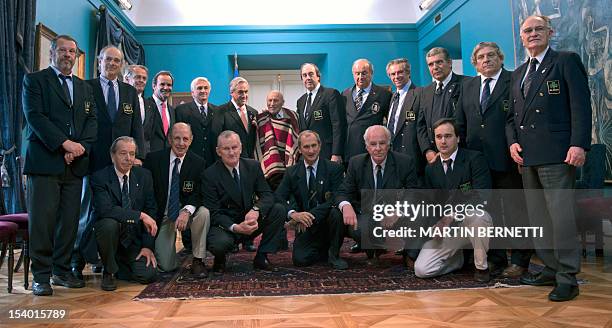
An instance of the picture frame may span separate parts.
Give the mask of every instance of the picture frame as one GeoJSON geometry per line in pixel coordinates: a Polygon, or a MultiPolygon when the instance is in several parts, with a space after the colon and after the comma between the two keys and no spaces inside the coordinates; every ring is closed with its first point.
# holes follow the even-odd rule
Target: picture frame
{"type": "MultiPolygon", "coordinates": [[[[37,71],[48,67],[50,63],[50,55],[49,50],[52,41],[58,34],[40,22],[36,27],[35,46],[35,70],[37,71]]],[[[78,54],[73,67],[73,74],[84,80],[85,78],[86,66],[86,53],[80,48],[78,48],[78,54]]]]}
{"type": "Polygon", "coordinates": [[[169,102],[172,107],[175,107],[183,103],[187,103],[193,101],[193,98],[190,92],[173,92],[169,102]]]}

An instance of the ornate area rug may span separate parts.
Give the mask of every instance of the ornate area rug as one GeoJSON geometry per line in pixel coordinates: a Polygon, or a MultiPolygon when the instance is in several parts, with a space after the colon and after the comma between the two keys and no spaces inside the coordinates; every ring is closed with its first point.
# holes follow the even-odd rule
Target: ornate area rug
{"type": "MultiPolygon", "coordinates": [[[[190,273],[191,256],[181,258],[182,265],[177,271],[170,273],[162,273],[158,282],[148,285],[134,300],[171,299],[191,299],[225,297],[264,296],[285,296],[325,294],[362,293],[392,291],[508,287],[521,285],[517,279],[494,279],[487,284],[474,282],[472,269],[466,269],[433,279],[418,279],[412,270],[405,269],[401,264],[401,257],[390,252],[381,256],[379,266],[366,266],[366,253],[352,254],[347,251],[351,242],[346,238],[341,255],[349,264],[349,270],[334,270],[326,263],[320,263],[307,268],[294,267],[291,262],[291,251],[285,251],[269,255],[270,261],[280,268],[279,272],[252,271],[253,253],[243,251],[229,256],[225,274],[219,277],[209,274],[208,278],[193,277],[190,273]]],[[[211,268],[213,259],[207,259],[207,267],[211,268]]]]}

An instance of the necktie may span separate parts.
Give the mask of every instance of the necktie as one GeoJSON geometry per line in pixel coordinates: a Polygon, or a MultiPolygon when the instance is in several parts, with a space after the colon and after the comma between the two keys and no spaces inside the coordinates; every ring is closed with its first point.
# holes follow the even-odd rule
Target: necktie
{"type": "Polygon", "coordinates": [[[482,113],[483,115],[486,110],[491,93],[490,88],[490,83],[492,80],[492,78],[486,78],[484,87],[481,98],[480,103],[481,115],[482,113]]]}
{"type": "Polygon", "coordinates": [[[240,113],[240,117],[244,127],[247,132],[248,132],[248,123],[247,119],[246,110],[245,106],[243,106],[239,108],[240,113]]]}
{"type": "Polygon", "coordinates": [[[204,106],[200,106],[200,111],[201,115],[204,120],[205,122],[207,118],[207,115],[206,110],[204,106]]]}
{"type": "Polygon", "coordinates": [[[443,162],[446,166],[445,173],[447,176],[453,172],[452,165],[453,160],[449,158],[450,159],[444,160],[443,161],[443,162]]]}
{"type": "Polygon", "coordinates": [[[121,191],[121,198],[122,208],[127,209],[131,208],[130,203],[129,192],[128,175],[125,175],[122,177],[123,181],[123,185],[121,191]]]}
{"type": "Polygon", "coordinates": [[[523,86],[523,97],[526,97],[528,93],[531,84],[536,74],[536,67],[539,61],[535,58],[531,58],[529,67],[529,71],[524,81],[523,86]]]}
{"type": "Polygon", "coordinates": [[[140,107],[141,117],[141,122],[143,125],[146,117],[146,112],[144,104],[144,100],[142,94],[138,95],[140,107]]]}
{"type": "Polygon", "coordinates": [[[441,95],[443,90],[443,82],[438,82],[437,87],[435,91],[436,96],[437,95],[441,95]]]}
{"type": "Polygon", "coordinates": [[[240,191],[241,191],[241,187],[240,180],[237,169],[235,168],[233,168],[232,171],[233,178],[239,190],[240,191]]]}
{"type": "Polygon", "coordinates": [[[117,110],[116,95],[114,88],[114,85],[112,81],[108,81],[107,103],[107,109],[109,116],[113,122],[114,122],[117,110]]]}
{"type": "Polygon", "coordinates": [[[389,129],[392,135],[393,136],[395,132],[396,116],[400,97],[399,92],[394,93],[391,103],[391,113],[389,117],[388,129],[389,129]]]}
{"type": "Polygon", "coordinates": [[[304,117],[306,121],[309,119],[311,108],[311,99],[312,93],[310,92],[309,91],[308,96],[306,102],[304,114],[304,117]]]}
{"type": "Polygon", "coordinates": [[[180,177],[178,168],[180,164],[180,159],[176,158],[174,161],[174,165],[172,171],[171,179],[170,190],[168,201],[168,210],[167,214],[169,219],[175,222],[179,214],[179,193],[180,177]]]}
{"type": "Polygon", "coordinates": [[[358,113],[363,105],[363,100],[364,90],[362,89],[358,92],[357,96],[354,101],[355,103],[356,110],[358,113]]]}
{"type": "Polygon", "coordinates": [[[307,167],[309,174],[308,182],[309,198],[309,208],[316,206],[316,203],[314,198],[316,182],[315,183],[315,178],[314,169],[311,165],[307,167]]]}
{"type": "Polygon", "coordinates": [[[71,76],[66,76],[62,74],[59,74],[59,76],[62,81],[62,88],[70,106],[72,106],[72,100],[67,82],[66,80],[69,79],[71,80],[71,76]]]}
{"type": "Polygon", "coordinates": [[[166,102],[162,102],[161,105],[161,113],[163,129],[164,134],[166,137],[168,132],[169,126],[169,122],[168,117],[166,113],[166,102]]]}
{"type": "Polygon", "coordinates": [[[382,188],[383,178],[381,165],[376,165],[376,178],[375,189],[378,189],[382,188]]]}

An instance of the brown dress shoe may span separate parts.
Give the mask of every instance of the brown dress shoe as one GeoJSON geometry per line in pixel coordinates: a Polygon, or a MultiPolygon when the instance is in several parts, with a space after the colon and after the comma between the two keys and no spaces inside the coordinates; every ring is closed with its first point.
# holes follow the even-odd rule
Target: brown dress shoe
{"type": "Polygon", "coordinates": [[[202,259],[194,257],[192,260],[191,271],[192,274],[198,276],[202,277],[206,277],[208,276],[208,272],[205,265],[202,260],[202,259]]]}
{"type": "Polygon", "coordinates": [[[502,277],[505,278],[518,278],[522,276],[526,271],[527,269],[518,265],[514,264],[512,264],[512,265],[506,268],[502,273],[502,277]]]}

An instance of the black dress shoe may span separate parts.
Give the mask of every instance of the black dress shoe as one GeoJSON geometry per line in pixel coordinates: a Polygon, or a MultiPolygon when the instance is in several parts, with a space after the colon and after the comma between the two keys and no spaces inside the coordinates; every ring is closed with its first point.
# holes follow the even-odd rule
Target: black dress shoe
{"type": "Polygon", "coordinates": [[[328,253],[328,257],[327,261],[334,269],[339,270],[344,270],[348,269],[348,264],[344,259],[340,258],[336,251],[329,250],[328,253]]]}
{"type": "Polygon", "coordinates": [[[53,285],[57,285],[62,286],[69,288],[81,288],[85,287],[85,282],[82,280],[78,279],[74,276],[71,274],[67,274],[63,275],[53,275],[51,279],[53,285]]]}
{"type": "Polygon", "coordinates": [[[550,292],[548,297],[550,301],[560,302],[572,300],[579,295],[579,287],[574,285],[566,284],[557,284],[557,286],[550,292]]]}
{"type": "Polygon", "coordinates": [[[556,284],[555,278],[544,274],[545,273],[540,273],[536,275],[531,274],[523,276],[520,278],[520,282],[523,284],[535,286],[552,286],[556,284]]]}
{"type": "Polygon", "coordinates": [[[84,280],[84,277],[81,270],[77,268],[73,267],[71,270],[72,275],[78,280],[84,280]]]}
{"type": "Polygon", "coordinates": [[[215,256],[212,271],[213,271],[213,275],[218,276],[222,276],[225,272],[225,265],[226,261],[225,256],[221,257],[215,256]]]}
{"type": "Polygon", "coordinates": [[[254,261],[253,262],[253,268],[256,270],[260,270],[272,272],[278,272],[279,270],[278,268],[270,263],[265,254],[262,254],[258,253],[255,257],[254,261]]]}
{"type": "Polygon", "coordinates": [[[33,295],[40,296],[49,296],[53,294],[53,290],[50,284],[48,283],[40,283],[34,282],[32,286],[33,295]]]}
{"type": "Polygon", "coordinates": [[[202,260],[202,259],[194,257],[192,260],[191,271],[192,274],[200,277],[204,278],[208,276],[208,272],[205,265],[202,260]]]}
{"type": "Polygon", "coordinates": [[[475,269],[474,276],[474,280],[478,282],[485,283],[489,282],[491,278],[490,271],[488,268],[483,270],[477,269],[475,269]]]}
{"type": "Polygon", "coordinates": [[[112,273],[104,272],[103,273],[102,281],[101,285],[101,289],[105,291],[113,291],[117,289],[117,287],[114,275],[112,273]]]}
{"type": "Polygon", "coordinates": [[[101,262],[97,262],[99,263],[92,264],[91,268],[93,273],[102,273],[103,269],[103,264],[101,262]]]}
{"type": "Polygon", "coordinates": [[[359,243],[356,242],[352,247],[351,245],[350,252],[351,253],[358,253],[362,252],[362,250],[359,243]]]}

